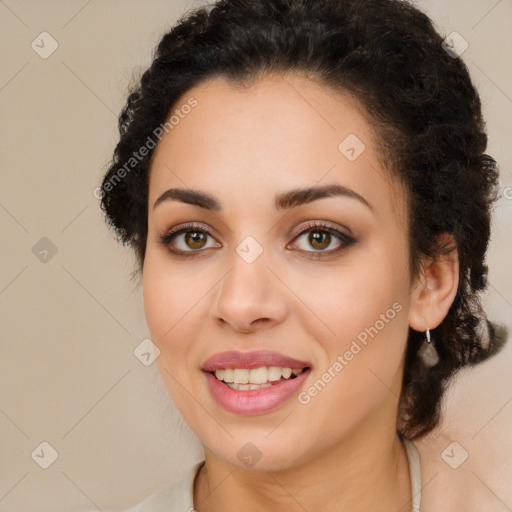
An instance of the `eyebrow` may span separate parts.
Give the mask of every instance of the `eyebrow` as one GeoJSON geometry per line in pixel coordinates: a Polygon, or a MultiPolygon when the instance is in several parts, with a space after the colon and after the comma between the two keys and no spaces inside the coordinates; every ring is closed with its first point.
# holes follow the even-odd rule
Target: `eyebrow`
{"type": "Polygon", "coordinates": [[[153,206],[153,210],[160,204],[166,201],[175,200],[179,201],[206,209],[217,211],[221,209],[220,204],[213,196],[196,190],[188,189],[170,188],[158,197],[153,206]]]}
{"type": "Polygon", "coordinates": [[[274,205],[277,210],[288,209],[312,202],[319,199],[337,196],[343,196],[357,200],[373,211],[373,207],[362,195],[347,187],[337,184],[330,184],[322,186],[296,189],[276,195],[274,205]]]}
{"type": "MultiPolygon", "coordinates": [[[[347,187],[337,184],[331,184],[327,185],[294,189],[289,191],[277,194],[274,200],[274,206],[276,210],[282,210],[294,208],[320,199],[337,196],[342,196],[355,199],[366,206],[373,212],[373,207],[362,195],[347,187]]],[[[197,190],[187,189],[172,188],[167,190],[157,198],[153,206],[153,210],[160,204],[167,201],[174,200],[200,207],[209,210],[217,211],[221,210],[221,205],[219,201],[209,194],[197,190]]]]}

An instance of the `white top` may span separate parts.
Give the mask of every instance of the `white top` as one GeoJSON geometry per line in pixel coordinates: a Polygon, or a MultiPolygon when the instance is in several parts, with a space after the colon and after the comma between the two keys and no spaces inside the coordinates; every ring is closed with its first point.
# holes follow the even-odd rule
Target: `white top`
{"type": "MultiPolygon", "coordinates": [[[[136,506],[125,511],[126,512],[194,512],[193,497],[193,491],[195,478],[200,468],[204,464],[204,460],[199,462],[191,468],[178,480],[169,484],[160,490],[146,498],[136,506]]],[[[403,443],[408,459],[411,484],[412,498],[412,512],[420,512],[421,490],[421,482],[420,461],[417,449],[413,442],[404,438],[403,443]]]]}
{"type": "Polygon", "coordinates": [[[412,512],[420,512],[421,494],[422,487],[421,482],[421,470],[419,454],[417,449],[413,442],[404,438],[403,441],[404,447],[408,458],[410,479],[411,483],[412,507],[412,512]]]}

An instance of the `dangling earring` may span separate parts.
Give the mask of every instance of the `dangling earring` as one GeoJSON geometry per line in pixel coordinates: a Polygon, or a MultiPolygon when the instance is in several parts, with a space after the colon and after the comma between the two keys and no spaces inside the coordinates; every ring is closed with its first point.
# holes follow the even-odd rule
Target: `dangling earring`
{"type": "Polygon", "coordinates": [[[428,327],[425,333],[425,338],[419,349],[418,355],[426,366],[429,367],[435,366],[439,361],[439,357],[434,345],[431,339],[430,329],[428,327]]]}

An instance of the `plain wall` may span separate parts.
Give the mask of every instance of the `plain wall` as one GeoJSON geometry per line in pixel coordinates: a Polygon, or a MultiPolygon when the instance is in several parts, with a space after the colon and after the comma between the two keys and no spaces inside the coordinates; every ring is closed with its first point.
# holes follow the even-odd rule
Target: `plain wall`
{"type": "MultiPolygon", "coordinates": [[[[202,447],[188,429],[183,429],[163,387],[155,365],[144,366],[132,352],[149,334],[145,323],[140,288],[129,278],[136,262],[128,249],[117,244],[105,224],[94,194],[117,141],[117,119],[133,72],[148,65],[157,40],[183,12],[201,3],[178,0],[0,1],[1,66],[0,71],[0,173],[0,304],[1,324],[0,393],[0,512],[105,510],[126,508],[171,481],[202,457],[202,447]],[[30,46],[34,40],[39,52],[48,51],[51,43],[44,30],[58,42],[58,49],[45,60],[30,46]],[[59,456],[46,470],[35,462],[51,455],[44,442],[50,443],[59,456]]],[[[510,143],[512,139],[512,3],[506,0],[435,1],[420,4],[436,21],[443,35],[457,30],[470,44],[463,57],[481,94],[489,135],[489,152],[501,165],[503,198],[497,203],[488,258],[490,285],[486,300],[490,319],[512,326],[512,282],[509,265],[512,243],[512,154],[510,143]]],[[[512,382],[509,369],[512,361],[512,346],[508,346],[498,357],[460,375],[449,394],[447,423],[464,414],[475,430],[489,436],[512,418],[512,382]]],[[[465,440],[468,451],[477,450],[478,436],[473,447],[465,440]]]]}

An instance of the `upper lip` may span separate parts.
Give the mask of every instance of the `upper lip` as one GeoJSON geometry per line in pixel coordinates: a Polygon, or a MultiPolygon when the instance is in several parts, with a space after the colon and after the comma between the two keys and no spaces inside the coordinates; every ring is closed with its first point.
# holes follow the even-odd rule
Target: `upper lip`
{"type": "Polygon", "coordinates": [[[258,350],[249,352],[229,351],[218,353],[209,358],[203,365],[202,371],[212,372],[216,370],[228,368],[251,369],[261,367],[269,367],[273,366],[278,367],[300,368],[311,367],[310,363],[306,361],[301,361],[275,352],[264,350],[258,350]]]}

